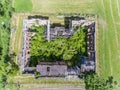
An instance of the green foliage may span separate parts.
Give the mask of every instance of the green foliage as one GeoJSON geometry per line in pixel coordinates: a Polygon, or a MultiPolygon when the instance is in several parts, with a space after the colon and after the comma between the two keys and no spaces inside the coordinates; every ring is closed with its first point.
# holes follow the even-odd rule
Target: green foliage
{"type": "Polygon", "coordinates": [[[30,66],[34,66],[36,65],[38,61],[54,61],[58,60],[71,61],[73,65],[74,64],[77,63],[77,62],[81,55],[86,55],[87,52],[86,47],[87,47],[86,40],[87,28],[83,27],[77,30],[74,34],[74,35],[69,38],[67,38],[59,37],[54,40],[49,42],[45,40],[44,39],[44,32],[45,26],[40,26],[38,27],[32,26],[31,31],[35,31],[36,33],[36,35],[32,38],[31,43],[31,48],[30,53],[31,55],[30,66]]]}
{"type": "Polygon", "coordinates": [[[15,7],[15,11],[19,12],[22,11],[20,12],[25,12],[32,11],[32,4],[31,0],[14,0],[15,7]]]}
{"type": "Polygon", "coordinates": [[[14,82],[8,84],[4,87],[6,88],[2,90],[20,90],[20,85],[17,83],[12,83],[14,82]]]}
{"type": "Polygon", "coordinates": [[[6,78],[7,80],[6,76],[1,74],[0,77],[0,89],[2,90],[5,86],[6,78]]]}
{"type": "Polygon", "coordinates": [[[40,73],[35,71],[34,76],[35,74],[35,78],[39,78],[40,77],[40,73]]]}
{"type": "Polygon", "coordinates": [[[7,78],[9,78],[9,76],[11,73],[12,75],[11,70],[13,73],[14,69],[15,64],[12,64],[11,59],[8,54],[9,54],[9,47],[10,31],[10,20],[12,13],[11,1],[12,2],[11,0],[0,0],[0,90],[2,90],[2,88],[4,88],[7,78]]]}
{"type": "Polygon", "coordinates": [[[107,80],[101,78],[96,74],[90,74],[86,76],[85,79],[85,86],[86,90],[113,90],[114,84],[113,77],[111,76],[107,78],[109,79],[105,79],[107,80]]]}

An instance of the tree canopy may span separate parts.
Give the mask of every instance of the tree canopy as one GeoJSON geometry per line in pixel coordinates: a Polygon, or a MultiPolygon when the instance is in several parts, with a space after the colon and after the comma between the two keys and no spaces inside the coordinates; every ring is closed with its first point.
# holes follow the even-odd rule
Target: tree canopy
{"type": "Polygon", "coordinates": [[[12,8],[13,10],[11,3],[12,5],[12,0],[0,0],[0,90],[4,90],[1,88],[4,88],[6,82],[8,77],[14,72],[14,68],[13,70],[14,65],[17,66],[14,64],[13,63],[9,55],[9,47],[10,31],[10,21],[12,13],[12,8]]]}
{"type": "Polygon", "coordinates": [[[111,76],[106,79],[104,79],[98,76],[98,75],[94,73],[90,74],[90,73],[86,75],[85,78],[85,86],[86,90],[113,90],[114,86],[117,82],[113,80],[113,77],[111,76]]]}

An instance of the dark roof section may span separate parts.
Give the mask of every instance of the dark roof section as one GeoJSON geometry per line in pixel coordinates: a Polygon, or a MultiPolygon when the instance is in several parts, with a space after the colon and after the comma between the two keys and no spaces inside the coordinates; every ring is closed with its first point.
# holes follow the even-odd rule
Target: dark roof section
{"type": "Polygon", "coordinates": [[[38,62],[38,65],[66,65],[66,63],[64,62],[59,61],[55,62],[38,62]]]}

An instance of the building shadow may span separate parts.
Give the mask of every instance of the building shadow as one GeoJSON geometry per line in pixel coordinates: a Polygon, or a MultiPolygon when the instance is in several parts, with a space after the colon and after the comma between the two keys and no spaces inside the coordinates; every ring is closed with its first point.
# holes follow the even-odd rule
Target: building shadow
{"type": "Polygon", "coordinates": [[[65,28],[68,28],[66,29],[70,28],[71,24],[70,24],[72,20],[79,20],[86,19],[84,17],[76,16],[71,16],[69,17],[64,17],[65,28]]]}
{"type": "Polygon", "coordinates": [[[40,19],[44,19],[48,20],[50,18],[48,16],[36,15],[32,16],[28,16],[28,19],[33,19],[31,18],[40,19]]]}

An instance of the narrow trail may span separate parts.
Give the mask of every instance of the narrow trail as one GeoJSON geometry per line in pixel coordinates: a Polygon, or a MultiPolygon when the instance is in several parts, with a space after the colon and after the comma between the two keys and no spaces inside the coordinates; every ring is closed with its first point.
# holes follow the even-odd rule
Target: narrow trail
{"type": "MultiPolygon", "coordinates": [[[[18,47],[18,51],[20,51],[21,47],[21,43],[22,37],[22,27],[21,29],[19,38],[18,47]]],[[[23,17],[20,17],[20,21],[22,18],[23,17]]],[[[19,52],[19,53],[20,53],[21,52],[19,52]]]]}
{"type": "MultiPolygon", "coordinates": [[[[101,41],[105,42],[105,32],[104,34],[105,30],[104,32],[105,28],[104,24],[102,25],[103,31],[102,35],[103,35],[102,39],[104,40],[101,41]]],[[[105,1],[101,0],[101,2],[103,9],[104,17],[106,18],[105,13],[106,13],[105,10],[104,2],[105,1]]],[[[104,63],[105,66],[105,60],[104,62],[105,58],[105,54],[103,53],[102,52],[103,56],[102,54],[103,57],[102,60],[103,58],[102,62],[104,63]]],[[[103,44],[102,42],[103,45],[101,46],[105,46],[104,42],[103,44]]],[[[104,66],[104,68],[105,68],[105,67],[104,66]]],[[[106,20],[106,19],[105,19],[105,20],[106,20]]]]}
{"type": "Polygon", "coordinates": [[[86,90],[81,87],[64,87],[60,86],[62,87],[50,87],[44,88],[46,87],[41,87],[26,89],[29,90],[86,90]]]}
{"type": "Polygon", "coordinates": [[[110,45],[108,46],[109,50],[109,59],[110,71],[111,77],[113,74],[113,70],[112,63],[111,60],[112,62],[111,57],[112,59],[111,55],[112,57],[110,45]]]}
{"type": "Polygon", "coordinates": [[[16,27],[16,29],[12,38],[13,38],[12,41],[12,48],[15,52],[15,47],[16,37],[15,39],[16,35],[16,32],[18,28],[17,29],[19,22],[19,17],[16,18],[16,16],[12,17],[15,18],[15,23],[14,23],[16,27]]]}
{"type": "Polygon", "coordinates": [[[12,7],[14,7],[14,2],[16,1],[12,0],[12,7]]]}

